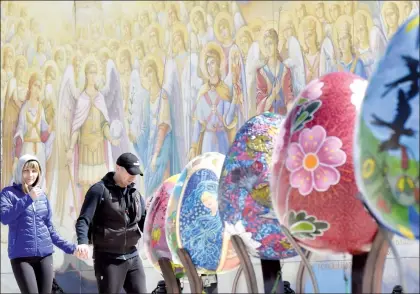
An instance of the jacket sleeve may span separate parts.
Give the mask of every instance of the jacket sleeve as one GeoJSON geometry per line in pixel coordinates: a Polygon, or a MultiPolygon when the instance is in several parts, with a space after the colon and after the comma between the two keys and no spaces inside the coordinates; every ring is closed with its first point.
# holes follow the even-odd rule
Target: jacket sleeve
{"type": "Polygon", "coordinates": [[[76,248],[76,245],[67,241],[60,236],[56,230],[53,224],[52,219],[52,210],[49,202],[47,199],[48,213],[46,220],[45,218],[45,223],[48,228],[53,244],[63,251],[68,254],[73,254],[76,248]]]}
{"type": "Polygon", "coordinates": [[[139,220],[138,225],[141,231],[143,232],[144,226],[146,215],[146,209],[145,202],[143,197],[139,192],[140,201],[139,214],[141,215],[140,222],[139,220]]]}
{"type": "Polygon", "coordinates": [[[7,225],[14,221],[19,217],[21,213],[25,211],[27,207],[31,205],[33,202],[32,198],[27,194],[13,203],[12,198],[11,192],[7,191],[2,191],[0,195],[0,220],[3,225],[7,225]]]}
{"type": "Polygon", "coordinates": [[[77,235],[77,240],[79,245],[82,244],[89,244],[89,240],[88,233],[90,225],[93,219],[98,205],[102,196],[104,188],[102,184],[97,183],[90,188],[86,194],[83,204],[81,208],[80,214],[76,222],[75,227],[77,235]]]}

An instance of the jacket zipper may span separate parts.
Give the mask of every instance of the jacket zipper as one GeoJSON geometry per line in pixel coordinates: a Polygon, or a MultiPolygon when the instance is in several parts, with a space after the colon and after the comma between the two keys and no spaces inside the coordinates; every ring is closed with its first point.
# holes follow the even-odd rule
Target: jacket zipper
{"type": "Polygon", "coordinates": [[[36,215],[36,209],[35,202],[32,203],[32,204],[34,212],[33,217],[35,232],[35,236],[34,234],[35,240],[35,256],[37,256],[37,232],[36,215]]]}
{"type": "Polygon", "coordinates": [[[124,219],[125,226],[124,229],[124,254],[123,259],[126,260],[126,255],[125,257],[126,249],[126,238],[127,226],[127,222],[126,217],[128,212],[127,207],[127,203],[125,197],[125,195],[121,192],[120,192],[122,195],[123,201],[125,202],[124,219]]]}

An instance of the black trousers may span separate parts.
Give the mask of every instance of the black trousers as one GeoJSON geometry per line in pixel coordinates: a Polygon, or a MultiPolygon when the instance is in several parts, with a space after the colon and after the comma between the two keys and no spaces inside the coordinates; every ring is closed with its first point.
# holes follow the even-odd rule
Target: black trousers
{"type": "Polygon", "coordinates": [[[29,257],[12,259],[11,264],[13,272],[21,293],[27,294],[28,293],[51,293],[52,289],[53,279],[54,275],[53,264],[53,259],[52,255],[49,255],[45,257],[29,257]]]}
{"type": "Polygon", "coordinates": [[[94,269],[99,293],[107,293],[112,294],[119,293],[123,287],[125,291],[128,294],[134,293],[139,294],[147,293],[144,269],[140,257],[136,256],[127,260],[123,260],[112,258],[99,256],[94,259],[94,269]]]}
{"type": "MultiPolygon", "coordinates": [[[[271,293],[276,281],[278,272],[281,270],[280,260],[265,260],[261,259],[261,264],[263,276],[264,286],[264,293],[271,293]]],[[[284,293],[284,289],[283,282],[281,279],[276,289],[276,293],[284,293]]]]}

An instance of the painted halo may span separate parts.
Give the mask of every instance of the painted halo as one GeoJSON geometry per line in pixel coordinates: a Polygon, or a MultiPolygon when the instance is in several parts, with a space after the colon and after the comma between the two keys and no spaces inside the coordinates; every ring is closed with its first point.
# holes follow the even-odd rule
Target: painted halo
{"type": "Polygon", "coordinates": [[[219,184],[219,209],[221,217],[229,234],[241,236],[249,251],[255,257],[272,260],[296,256],[296,252],[287,240],[286,236],[281,233],[279,222],[273,211],[269,183],[269,178],[271,170],[271,159],[275,139],[279,132],[279,128],[283,117],[277,114],[266,112],[248,120],[237,133],[235,139],[228,152],[225,159],[219,184]]]}
{"type": "Polygon", "coordinates": [[[363,98],[367,82],[360,77],[348,72],[336,72],[324,76],[309,83],[300,95],[281,127],[273,155],[273,164],[271,185],[273,205],[281,224],[285,225],[301,246],[315,252],[359,254],[370,250],[371,244],[378,228],[376,222],[370,215],[358,197],[358,189],[355,182],[353,166],[353,132],[357,108],[363,98]]]}
{"type": "Polygon", "coordinates": [[[419,14],[406,21],[395,34],[388,44],[386,52],[370,80],[361,108],[355,138],[355,164],[356,176],[359,187],[363,193],[365,203],[379,222],[392,231],[408,239],[419,239],[419,145],[419,49],[420,39],[419,14]]]}
{"type": "MultiPolygon", "coordinates": [[[[164,181],[160,187],[156,191],[151,202],[146,216],[144,228],[144,240],[145,252],[148,259],[157,271],[162,272],[158,263],[160,258],[167,258],[172,260],[172,256],[168,246],[165,231],[166,213],[168,202],[176,183],[181,174],[177,174],[164,181]]],[[[185,272],[183,268],[180,264],[171,263],[176,277],[180,278],[184,276],[185,272]]]]}
{"type": "Polygon", "coordinates": [[[168,244],[175,262],[180,263],[177,251],[180,248],[184,248],[189,254],[197,270],[201,274],[221,273],[235,269],[239,266],[239,260],[234,250],[230,239],[230,235],[226,233],[218,211],[218,188],[220,175],[225,156],[219,153],[214,152],[210,152],[201,155],[190,161],[184,169],[179,178],[170,198],[166,214],[166,235],[168,240],[168,244]]]}

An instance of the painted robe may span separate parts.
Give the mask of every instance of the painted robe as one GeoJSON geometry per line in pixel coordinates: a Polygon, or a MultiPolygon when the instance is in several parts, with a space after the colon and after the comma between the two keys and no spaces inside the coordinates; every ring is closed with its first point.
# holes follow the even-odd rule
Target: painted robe
{"type": "Polygon", "coordinates": [[[164,177],[168,168],[170,176],[180,172],[181,168],[179,164],[178,152],[176,142],[177,137],[176,134],[173,109],[171,105],[172,102],[166,91],[162,89],[158,97],[153,102],[149,97],[145,102],[144,117],[140,134],[137,141],[134,145],[144,165],[144,176],[145,194],[146,198],[152,195],[165,179],[164,177]],[[156,160],[155,170],[153,172],[151,164],[158,138],[159,127],[162,123],[168,125],[169,129],[163,141],[162,146],[156,160]]]}
{"type": "Polygon", "coordinates": [[[290,70],[285,67],[283,63],[279,62],[276,69],[276,74],[273,74],[267,65],[265,65],[261,68],[257,70],[256,86],[257,88],[257,95],[256,99],[257,103],[257,115],[266,111],[274,112],[283,115],[287,114],[287,103],[293,100],[293,95],[291,78],[291,74],[290,70]],[[272,93],[272,89],[275,87],[275,83],[282,83],[282,86],[279,91],[276,95],[274,100],[271,106],[267,105],[268,100],[272,93]]]}
{"type": "Polygon", "coordinates": [[[219,82],[218,86],[212,86],[207,83],[202,88],[199,94],[195,112],[195,118],[193,118],[194,127],[193,128],[193,136],[192,143],[197,145],[197,155],[208,152],[218,152],[222,154],[226,154],[230,145],[233,141],[236,129],[237,119],[236,114],[236,105],[231,103],[231,99],[228,86],[224,82],[219,82]]]}

